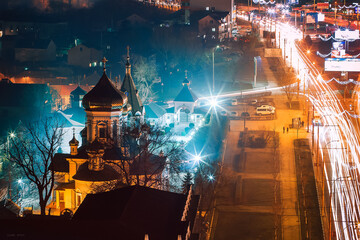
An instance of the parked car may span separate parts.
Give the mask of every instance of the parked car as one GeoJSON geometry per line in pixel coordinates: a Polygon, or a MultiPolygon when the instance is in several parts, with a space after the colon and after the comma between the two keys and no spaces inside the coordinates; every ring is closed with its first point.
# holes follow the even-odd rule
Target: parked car
{"type": "Polygon", "coordinates": [[[227,116],[227,112],[226,111],[222,111],[221,110],[220,115],[225,116],[227,116]]]}
{"type": "Polygon", "coordinates": [[[241,115],[241,117],[246,118],[250,117],[250,114],[247,112],[242,112],[241,115]]]}
{"type": "Polygon", "coordinates": [[[261,116],[262,115],[271,115],[275,114],[275,108],[271,106],[267,105],[263,105],[261,106],[256,108],[256,114],[261,116]]]}
{"type": "Polygon", "coordinates": [[[238,112],[235,111],[231,111],[233,112],[230,112],[230,116],[238,116],[238,112]]]}
{"type": "Polygon", "coordinates": [[[257,99],[254,99],[250,101],[249,104],[252,105],[256,105],[258,103],[257,99]]]}

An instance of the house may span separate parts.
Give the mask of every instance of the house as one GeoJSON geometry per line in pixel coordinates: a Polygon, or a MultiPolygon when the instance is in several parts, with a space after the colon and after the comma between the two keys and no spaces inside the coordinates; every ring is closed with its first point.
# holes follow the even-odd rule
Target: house
{"type": "Polygon", "coordinates": [[[53,40],[48,39],[42,40],[44,39],[39,39],[33,38],[35,39],[24,39],[17,42],[15,46],[15,60],[19,62],[52,62],[56,60],[56,46],[53,40]]]}
{"type": "Polygon", "coordinates": [[[77,66],[85,68],[93,67],[102,66],[101,57],[102,59],[102,53],[101,51],[94,48],[90,48],[84,45],[85,44],[80,44],[68,50],[68,64],[73,66],[77,66]]]}
{"type": "Polygon", "coordinates": [[[191,12],[192,11],[206,10],[209,11],[219,11],[228,12],[230,15],[230,23],[235,24],[236,22],[236,8],[234,2],[234,0],[211,0],[213,1],[205,0],[191,0],[190,5],[191,12]]]}
{"type": "Polygon", "coordinates": [[[210,41],[223,41],[224,39],[231,38],[231,36],[232,24],[231,24],[229,12],[224,12],[214,11],[212,12],[211,12],[206,16],[202,18],[198,21],[198,25],[199,35],[204,39],[210,41]]]}

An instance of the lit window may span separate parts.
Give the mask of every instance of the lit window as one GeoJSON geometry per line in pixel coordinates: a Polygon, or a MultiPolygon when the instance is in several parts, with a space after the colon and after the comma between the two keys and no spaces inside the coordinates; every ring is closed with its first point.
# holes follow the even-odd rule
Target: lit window
{"type": "Polygon", "coordinates": [[[209,11],[210,9],[210,7],[206,7],[206,11],[209,11]]]}
{"type": "Polygon", "coordinates": [[[212,31],[215,32],[217,30],[214,28],[212,28],[212,31]]]}

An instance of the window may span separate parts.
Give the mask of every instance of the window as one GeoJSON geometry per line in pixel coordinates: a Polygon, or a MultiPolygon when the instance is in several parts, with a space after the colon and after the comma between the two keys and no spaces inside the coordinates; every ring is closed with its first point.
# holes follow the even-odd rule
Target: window
{"type": "Polygon", "coordinates": [[[210,9],[210,7],[206,7],[206,11],[209,11],[210,9]]]}
{"type": "Polygon", "coordinates": [[[64,192],[63,191],[59,191],[59,201],[64,202],[64,192]]]}
{"type": "Polygon", "coordinates": [[[101,138],[105,138],[106,137],[105,134],[105,128],[99,128],[99,137],[101,138]]]}
{"type": "Polygon", "coordinates": [[[215,32],[217,30],[214,28],[212,28],[212,32],[215,32]]]}
{"type": "Polygon", "coordinates": [[[103,123],[99,123],[98,126],[98,137],[101,138],[106,138],[106,124],[102,122],[103,123]]]}
{"type": "Polygon", "coordinates": [[[77,193],[76,198],[76,207],[79,207],[81,203],[81,194],[77,193]]]}

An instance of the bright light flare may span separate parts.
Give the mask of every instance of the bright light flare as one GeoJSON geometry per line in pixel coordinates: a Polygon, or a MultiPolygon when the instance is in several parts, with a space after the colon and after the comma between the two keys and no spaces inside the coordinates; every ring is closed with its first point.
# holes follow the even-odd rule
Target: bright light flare
{"type": "Polygon", "coordinates": [[[211,182],[215,180],[213,179],[215,179],[213,175],[208,175],[208,180],[211,182]]]}
{"type": "Polygon", "coordinates": [[[194,163],[199,163],[202,159],[200,155],[195,155],[193,158],[193,160],[196,162],[194,163]]]}
{"type": "Polygon", "coordinates": [[[216,98],[211,98],[209,101],[209,105],[213,108],[219,107],[219,105],[217,104],[219,104],[216,98]]]}

